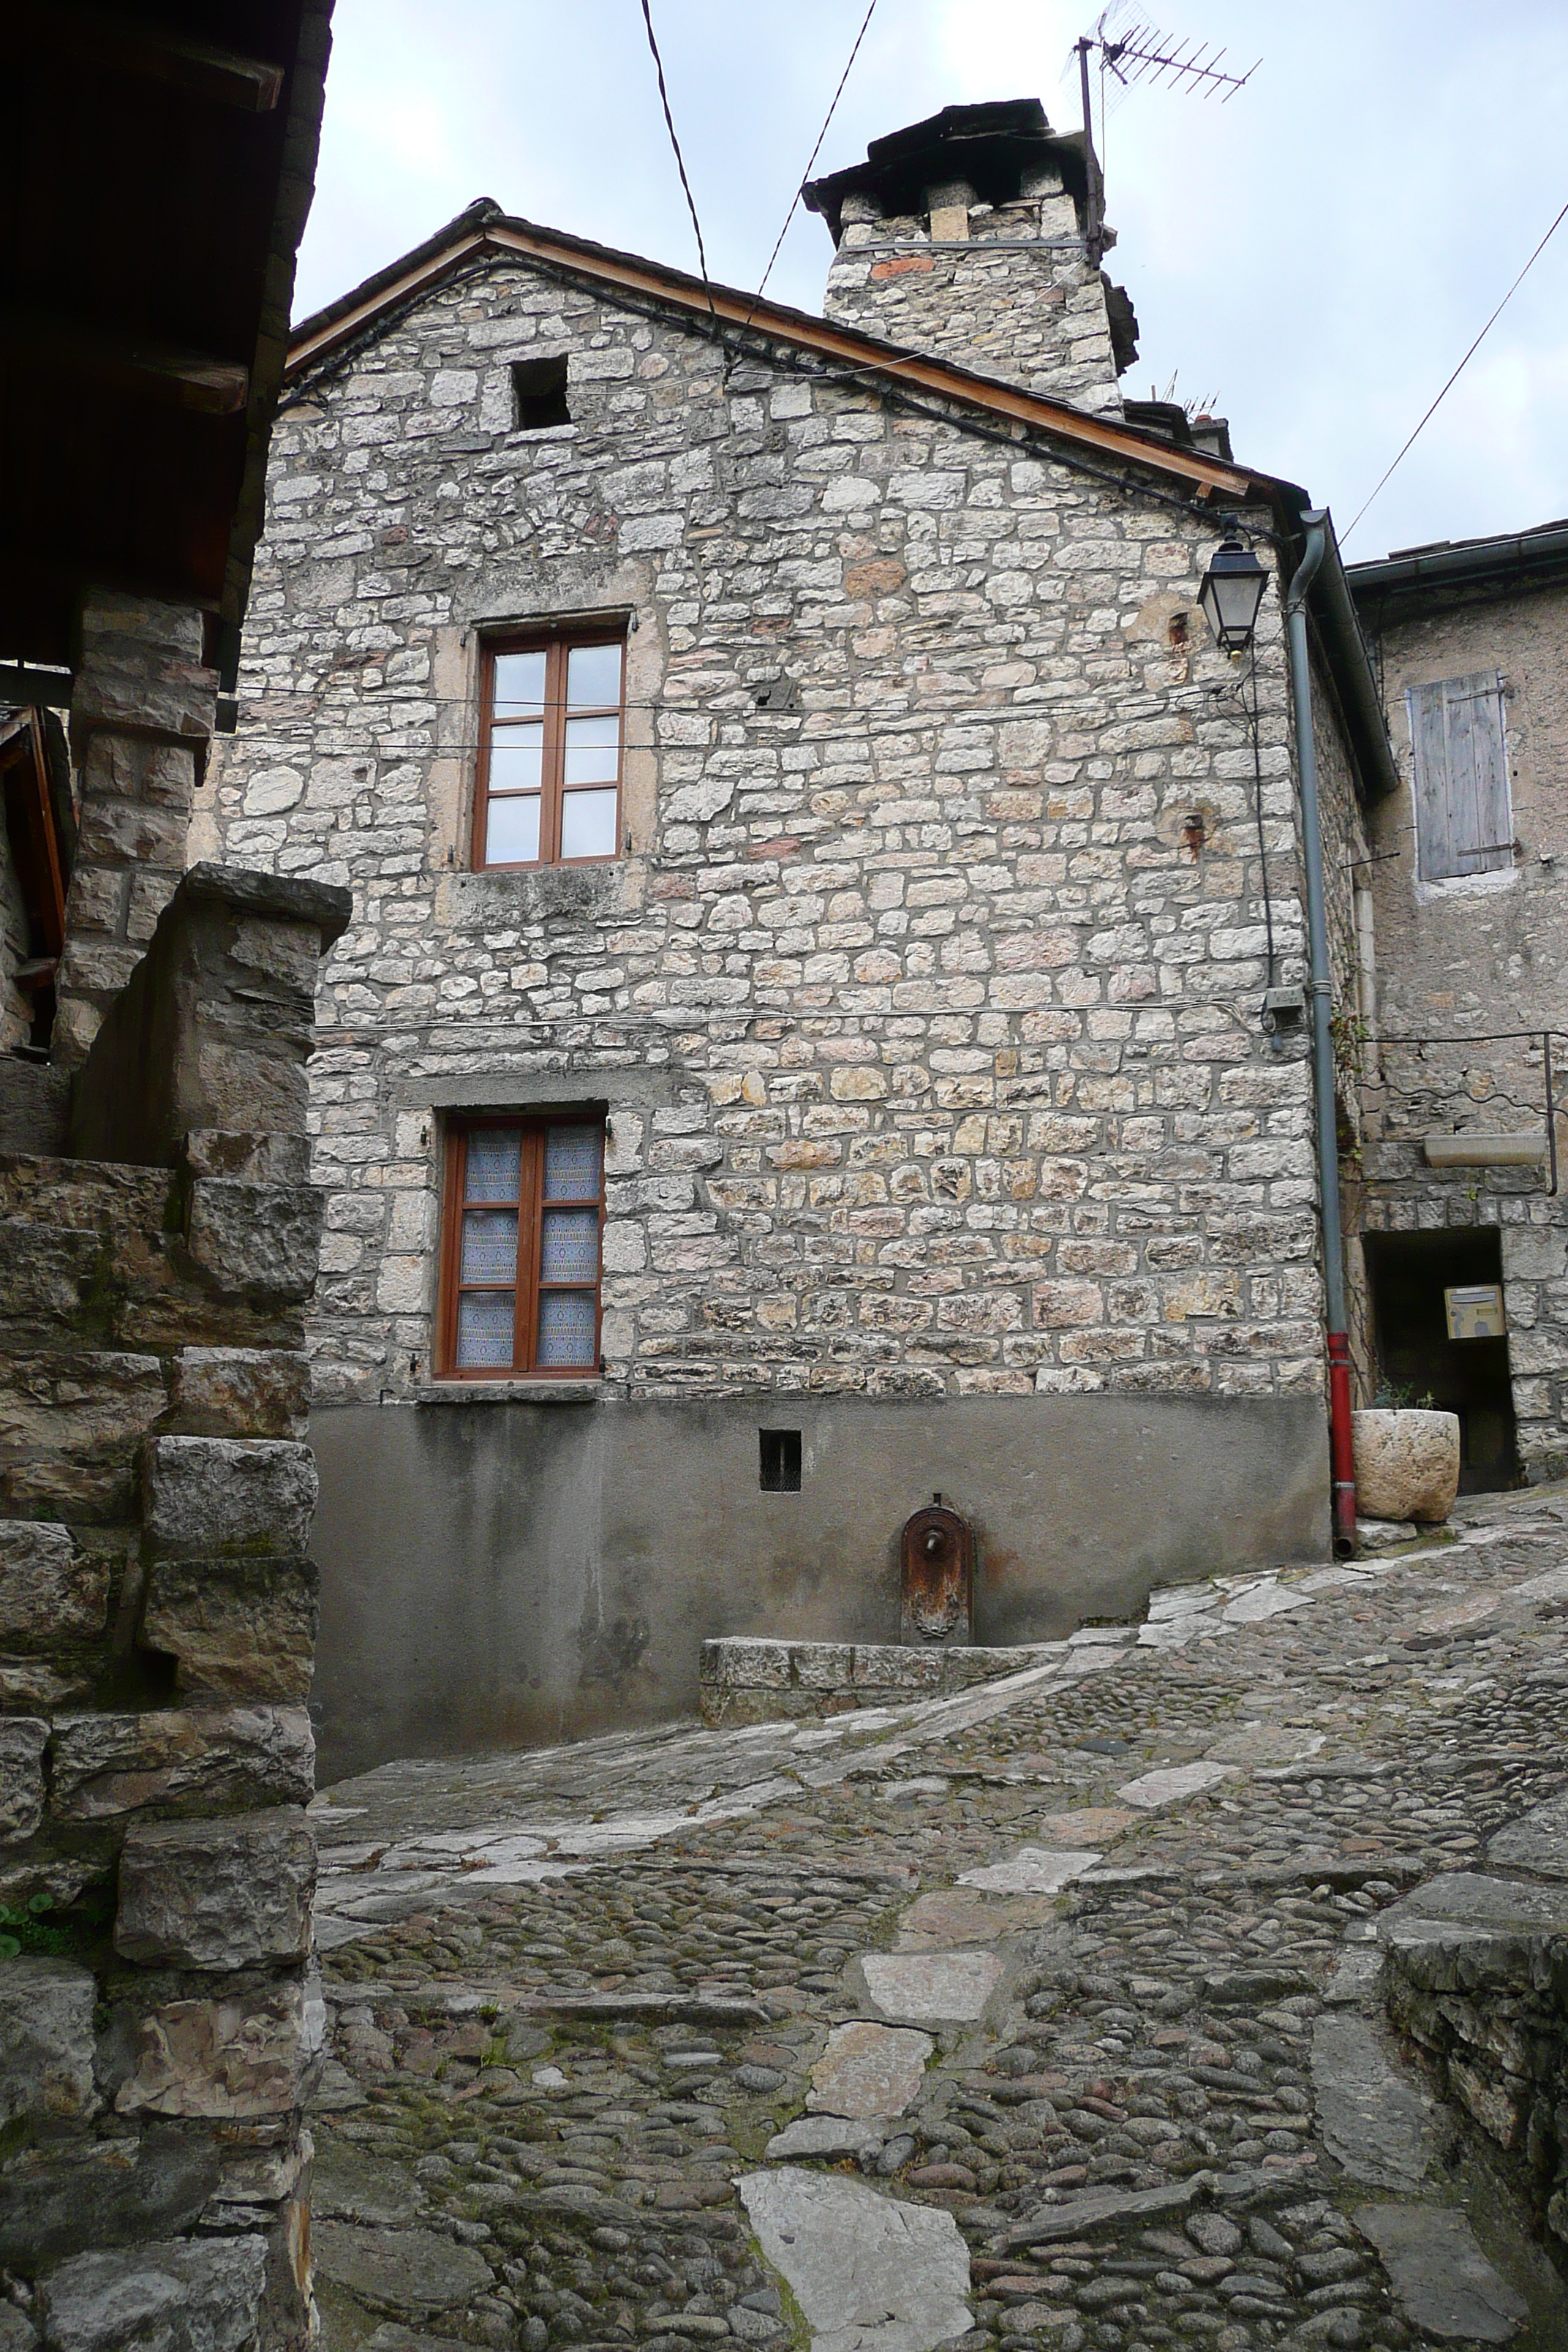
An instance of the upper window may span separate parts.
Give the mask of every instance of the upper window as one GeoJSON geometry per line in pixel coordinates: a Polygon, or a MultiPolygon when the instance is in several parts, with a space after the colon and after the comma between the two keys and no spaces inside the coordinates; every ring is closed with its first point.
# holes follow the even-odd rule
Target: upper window
{"type": "Polygon", "coordinates": [[[568,363],[564,356],[513,362],[510,371],[518,429],[535,430],[557,427],[572,422],[568,404],[568,363]]]}
{"type": "Polygon", "coordinates": [[[486,1118],[456,1123],[448,1137],[438,1360],[446,1373],[468,1377],[597,1372],[599,1363],[599,1288],[604,1185],[603,1120],[554,1121],[486,1118]]]}
{"type": "Polygon", "coordinates": [[[1406,698],[1414,755],[1415,820],[1419,877],[1428,881],[1481,874],[1510,866],[1513,863],[1511,814],[1500,677],[1493,670],[1407,688],[1406,698]]]}
{"type": "Polygon", "coordinates": [[[482,738],[473,862],[483,868],[582,862],[614,857],[619,842],[624,639],[601,634],[491,644],[484,653],[482,738]]]}

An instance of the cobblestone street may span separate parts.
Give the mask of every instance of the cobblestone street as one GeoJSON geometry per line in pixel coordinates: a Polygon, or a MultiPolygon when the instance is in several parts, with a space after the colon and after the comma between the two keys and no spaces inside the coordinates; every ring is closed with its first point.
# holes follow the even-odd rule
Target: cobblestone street
{"type": "Polygon", "coordinates": [[[1499,2154],[1522,2134],[1501,2066],[1449,2069],[1464,2107],[1438,2098],[1415,2042],[1388,2029],[1385,1971],[1522,1923],[1568,1929],[1568,1841],[1561,1807],[1568,1488],[1461,1504],[1454,1535],[1347,1565],[1158,1592],[1147,1624],[1093,1628],[953,1698],[733,1728],[686,1725],[542,1753],[387,1766],[319,1798],[320,1927],[331,2053],[313,2108],[317,2286],[331,2352],[413,2352],[416,2343],[692,2348],[721,2341],[851,2352],[1310,2347],[1568,2345],[1568,2302],[1521,2192],[1527,2157],[1499,2154]]]}

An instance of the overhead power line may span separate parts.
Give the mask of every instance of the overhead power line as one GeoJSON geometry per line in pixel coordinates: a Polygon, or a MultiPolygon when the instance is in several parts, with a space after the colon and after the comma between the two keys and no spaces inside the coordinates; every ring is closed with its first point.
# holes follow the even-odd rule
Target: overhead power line
{"type": "Polygon", "coordinates": [[[805,167],[802,173],[752,301],[752,307],[744,323],[749,326],[756,306],[761,300],[799,203],[801,194],[815,165],[874,13],[878,0],[870,1],[805,167]]]}
{"type": "Polygon", "coordinates": [[[699,215],[672,115],[662,61],[654,28],[649,0],[640,0],[648,43],[655,65],[658,89],[668,136],[694,230],[701,275],[715,331],[719,327],[699,215]]]}
{"type": "Polygon", "coordinates": [[[1564,204],[1502,298],[1348,527],[1343,539],[1348,540],[1436,411],[1565,217],[1568,217],[1568,203],[1564,204]]]}

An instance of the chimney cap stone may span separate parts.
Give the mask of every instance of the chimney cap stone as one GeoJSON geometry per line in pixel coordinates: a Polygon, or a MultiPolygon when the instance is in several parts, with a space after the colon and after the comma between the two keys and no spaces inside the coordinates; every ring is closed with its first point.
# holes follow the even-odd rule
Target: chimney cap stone
{"type": "Polygon", "coordinates": [[[1047,171],[1059,174],[1060,184],[1081,200],[1086,185],[1082,133],[1054,133],[1037,99],[950,106],[924,121],[869,142],[865,162],[806,184],[803,193],[806,206],[825,217],[837,246],[841,237],[847,198],[869,196],[884,217],[924,213],[926,189],[963,180],[974,190],[974,201],[994,205],[1017,202],[1026,184],[1047,171]]]}

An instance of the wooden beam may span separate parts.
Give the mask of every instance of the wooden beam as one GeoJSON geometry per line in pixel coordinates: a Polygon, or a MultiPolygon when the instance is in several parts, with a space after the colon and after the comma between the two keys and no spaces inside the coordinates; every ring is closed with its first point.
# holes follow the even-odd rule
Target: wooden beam
{"type": "Polygon", "coordinates": [[[215,615],[219,610],[221,580],[207,587],[190,570],[163,569],[127,562],[100,545],[59,536],[33,540],[0,530],[0,639],[23,630],[37,599],[26,593],[34,584],[73,598],[91,588],[188,606],[215,615]],[[25,583],[24,593],[17,593],[17,583],[25,583]]]}
{"type": "Polygon", "coordinates": [[[26,727],[11,737],[0,752],[6,826],[29,927],[31,950],[35,957],[58,958],[62,951],[65,935],[65,883],[41,723],[35,712],[28,711],[26,727]]]}
{"type": "Polygon", "coordinates": [[[64,668],[41,667],[23,662],[0,662],[0,702],[17,706],[68,709],[74,681],[70,671],[64,668]]]}
{"type": "Polygon", "coordinates": [[[84,5],[84,0],[15,0],[7,12],[9,36],[13,45],[47,50],[85,69],[120,74],[172,87],[187,95],[243,112],[266,113],[277,108],[284,79],[284,68],[188,39],[145,16],[84,5]]]}
{"type": "Polygon", "coordinates": [[[249,394],[249,372],[243,364],[166,344],[155,338],[115,333],[74,320],[0,305],[0,347],[9,366],[23,371],[108,380],[196,414],[225,416],[243,412],[249,394]]]}

